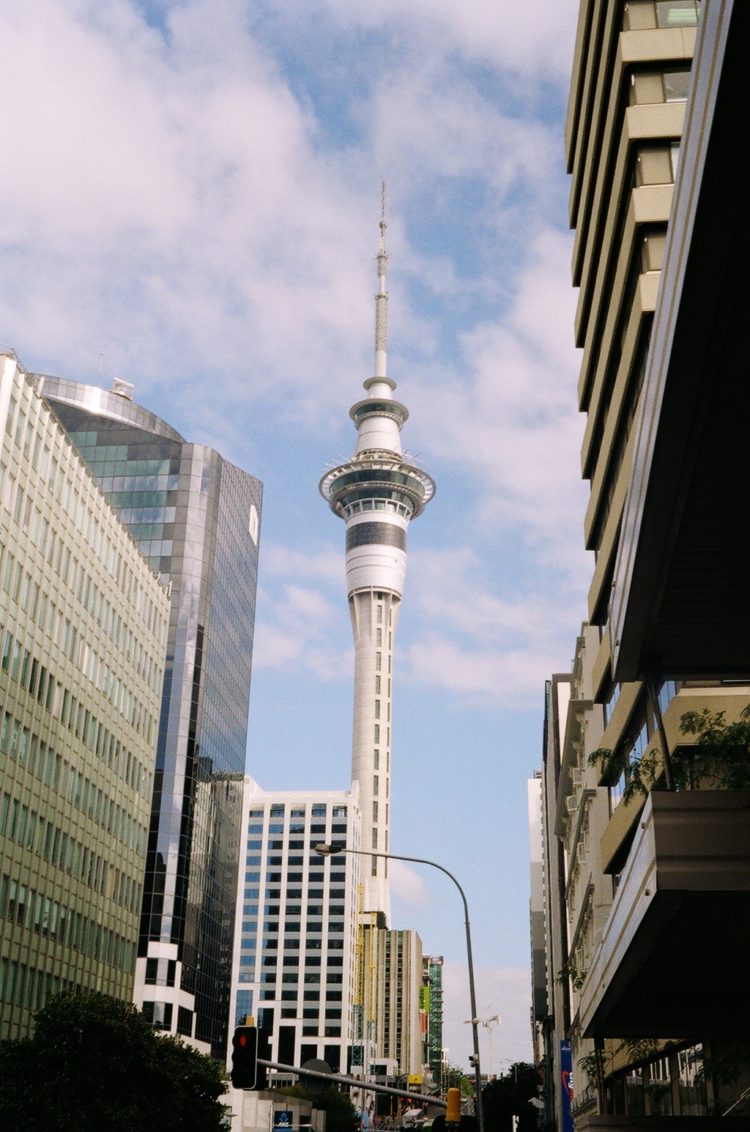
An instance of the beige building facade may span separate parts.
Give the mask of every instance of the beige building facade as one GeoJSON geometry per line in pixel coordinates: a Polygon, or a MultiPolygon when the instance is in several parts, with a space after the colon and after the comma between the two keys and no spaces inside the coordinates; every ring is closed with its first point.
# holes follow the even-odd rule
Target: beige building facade
{"type": "Polygon", "coordinates": [[[747,1039],[746,944],[738,927],[750,914],[750,776],[742,766],[743,732],[735,729],[733,753],[705,743],[741,721],[750,700],[746,553],[735,522],[742,505],[746,443],[741,426],[748,408],[745,268],[747,195],[744,180],[733,175],[732,115],[741,91],[748,9],[729,0],[609,0],[605,4],[581,0],[566,136],[571,187],[570,222],[575,231],[572,278],[579,292],[574,333],[582,352],[578,405],[586,417],[581,466],[591,488],[585,523],[586,544],[595,557],[586,621],[576,645],[567,698],[548,703],[545,758],[541,786],[547,1003],[534,1016],[548,1089],[546,1115],[549,1127],[621,1128],[733,1116],[745,1121],[750,1068],[740,1044],[747,1039]],[[571,1048],[573,1090],[563,1088],[565,1044],[571,1048]]]}
{"type": "Polygon", "coordinates": [[[50,410],[12,354],[0,355],[0,621],[0,1039],[28,1036],[34,1015],[54,992],[93,988],[127,1001],[132,997],[170,602],[168,590],[149,567],[50,410]]]}

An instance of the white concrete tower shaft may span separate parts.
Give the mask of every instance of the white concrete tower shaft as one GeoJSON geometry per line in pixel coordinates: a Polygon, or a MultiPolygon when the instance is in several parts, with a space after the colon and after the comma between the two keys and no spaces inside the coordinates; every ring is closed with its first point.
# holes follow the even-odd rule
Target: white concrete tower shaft
{"type": "MultiPolygon", "coordinates": [[[[387,376],[386,210],[383,203],[378,257],[378,291],[375,297],[375,374],[363,383],[368,397],[354,404],[349,412],[359,434],[352,460],[329,471],[321,480],[320,491],[334,512],[346,521],[346,578],[355,649],[352,760],[352,780],[358,782],[362,820],[362,849],[389,852],[393,647],[405,576],[407,530],[411,519],[419,515],[434,494],[435,484],[429,475],[404,460],[399,431],[409,416],[406,407],[392,396],[397,384],[387,376]]],[[[364,867],[364,913],[381,913],[386,925],[391,917],[387,860],[371,857],[364,867]]]]}

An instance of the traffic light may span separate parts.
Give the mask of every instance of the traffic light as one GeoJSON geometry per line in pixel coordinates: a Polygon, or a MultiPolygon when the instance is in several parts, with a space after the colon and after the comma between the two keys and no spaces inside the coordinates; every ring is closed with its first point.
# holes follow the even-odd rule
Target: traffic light
{"type": "Polygon", "coordinates": [[[234,1087],[241,1089],[252,1089],[256,1088],[257,1078],[258,1032],[256,1026],[242,1025],[235,1029],[232,1041],[232,1057],[231,1080],[234,1087]]]}

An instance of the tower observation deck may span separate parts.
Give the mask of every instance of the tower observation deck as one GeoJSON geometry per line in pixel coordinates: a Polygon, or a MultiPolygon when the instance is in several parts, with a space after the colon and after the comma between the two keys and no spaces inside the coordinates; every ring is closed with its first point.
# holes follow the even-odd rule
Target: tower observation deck
{"type": "MultiPolygon", "coordinates": [[[[387,315],[385,215],[381,216],[376,303],[374,375],[363,382],[367,397],[355,403],[349,412],[359,435],[352,460],[327,472],[320,481],[320,491],[332,510],[346,522],[346,578],[355,649],[352,758],[352,780],[358,782],[362,820],[362,849],[389,853],[392,675],[393,647],[406,570],[408,526],[421,513],[434,494],[436,484],[428,474],[404,460],[400,432],[409,415],[406,407],[392,396],[397,384],[386,374],[387,315]]],[[[390,913],[387,859],[364,857],[364,913],[381,913],[387,925],[390,913]]]]}

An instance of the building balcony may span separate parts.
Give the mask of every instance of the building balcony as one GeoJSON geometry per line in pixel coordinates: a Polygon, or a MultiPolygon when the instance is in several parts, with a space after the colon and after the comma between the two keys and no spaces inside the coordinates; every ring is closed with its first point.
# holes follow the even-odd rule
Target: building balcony
{"type": "MultiPolygon", "coordinates": [[[[657,1129],[661,1132],[696,1132],[697,1124],[700,1123],[700,1132],[723,1132],[726,1128],[726,1120],[717,1116],[707,1116],[617,1115],[604,1115],[590,1113],[576,1118],[575,1123],[576,1132],[650,1132],[657,1129]]],[[[732,1118],[732,1132],[750,1132],[750,1118],[742,1116],[732,1118]]]]}
{"type": "Polygon", "coordinates": [[[579,1009],[582,1032],[588,1037],[645,1038],[732,1038],[746,1036],[750,1011],[750,985],[746,977],[747,953],[747,925],[750,920],[750,791],[653,791],[645,803],[602,937],[582,989],[579,1009]]]}

